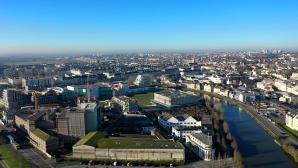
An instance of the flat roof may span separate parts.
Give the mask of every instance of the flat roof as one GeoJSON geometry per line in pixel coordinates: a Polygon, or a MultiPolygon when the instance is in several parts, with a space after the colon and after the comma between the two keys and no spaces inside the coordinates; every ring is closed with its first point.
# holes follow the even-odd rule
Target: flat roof
{"type": "Polygon", "coordinates": [[[107,138],[99,139],[97,143],[97,147],[100,148],[106,148],[125,149],[182,149],[184,148],[180,144],[173,141],[167,140],[163,140],[144,138],[136,138],[126,137],[116,138],[112,137],[114,138],[107,138]]]}
{"type": "Polygon", "coordinates": [[[31,131],[34,135],[35,135],[43,140],[47,140],[51,138],[51,135],[50,135],[43,131],[37,128],[31,131]]]}
{"type": "Polygon", "coordinates": [[[193,133],[195,134],[190,134],[202,142],[207,145],[210,145],[211,147],[212,143],[212,136],[209,136],[203,133],[193,133]]]}
{"type": "Polygon", "coordinates": [[[98,139],[103,138],[106,136],[105,133],[94,131],[96,132],[90,132],[85,136],[80,139],[74,146],[76,146],[85,145],[92,146],[96,147],[97,141],[98,139]]]}
{"type": "Polygon", "coordinates": [[[75,144],[74,146],[86,145],[95,147],[109,149],[107,148],[122,149],[183,149],[183,146],[179,143],[173,142],[175,141],[157,139],[150,137],[146,137],[132,136],[132,135],[124,137],[106,137],[106,133],[96,132],[90,132],[84,137],[75,144]]]}
{"type": "Polygon", "coordinates": [[[190,92],[186,92],[178,90],[164,90],[156,93],[157,94],[158,94],[168,97],[172,98],[179,97],[184,97],[193,96],[200,97],[190,92]]]}

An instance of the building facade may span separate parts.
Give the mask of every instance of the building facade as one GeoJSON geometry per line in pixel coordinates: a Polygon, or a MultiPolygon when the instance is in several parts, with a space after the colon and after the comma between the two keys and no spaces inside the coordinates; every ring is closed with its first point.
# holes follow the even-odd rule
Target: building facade
{"type": "Polygon", "coordinates": [[[212,136],[205,135],[204,133],[194,133],[196,134],[191,134],[187,136],[186,137],[186,143],[187,145],[197,156],[206,161],[209,161],[213,159],[214,157],[214,150],[212,147],[212,136]]]}

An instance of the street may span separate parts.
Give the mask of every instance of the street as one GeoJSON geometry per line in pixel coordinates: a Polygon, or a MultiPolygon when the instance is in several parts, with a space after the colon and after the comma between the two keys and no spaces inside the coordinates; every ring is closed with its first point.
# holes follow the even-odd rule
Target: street
{"type": "Polygon", "coordinates": [[[31,147],[29,147],[27,148],[19,149],[18,152],[27,160],[35,167],[42,168],[52,168],[55,166],[53,166],[43,157],[42,157],[41,153],[40,153],[35,149],[31,147]]]}

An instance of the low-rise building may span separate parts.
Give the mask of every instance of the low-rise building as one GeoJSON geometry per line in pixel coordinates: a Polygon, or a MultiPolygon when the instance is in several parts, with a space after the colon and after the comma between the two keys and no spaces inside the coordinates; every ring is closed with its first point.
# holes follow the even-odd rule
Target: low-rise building
{"type": "Polygon", "coordinates": [[[214,150],[212,146],[213,145],[212,140],[212,136],[205,135],[202,131],[202,133],[196,133],[186,136],[186,143],[189,148],[198,156],[202,159],[206,161],[209,161],[213,159],[214,157],[214,150]]]}
{"type": "Polygon", "coordinates": [[[29,131],[30,143],[36,148],[42,152],[48,155],[50,155],[57,150],[58,146],[59,146],[59,142],[57,138],[48,134],[41,130],[37,128],[29,131]]]}
{"type": "Polygon", "coordinates": [[[201,133],[202,132],[200,127],[172,127],[172,135],[175,137],[179,138],[184,139],[191,134],[197,133],[201,133]]]}
{"type": "Polygon", "coordinates": [[[58,149],[59,143],[58,138],[55,137],[50,135],[38,128],[37,127],[37,123],[45,117],[51,114],[48,113],[55,113],[54,109],[43,109],[37,112],[33,111],[30,109],[23,109],[21,112],[15,115],[15,123],[18,128],[24,132],[29,135],[29,139],[31,144],[36,148],[48,156],[50,155],[58,149]]]}
{"type": "Polygon", "coordinates": [[[163,114],[158,117],[158,121],[159,125],[163,127],[163,128],[170,129],[173,127],[200,127],[201,125],[201,121],[198,120],[191,116],[186,114],[179,116],[174,117],[174,116],[168,113],[161,113],[163,114]]]}
{"type": "Polygon", "coordinates": [[[287,126],[292,129],[297,130],[298,130],[298,114],[293,112],[290,112],[286,114],[286,121],[285,119],[286,123],[286,127],[287,126]]]}
{"type": "Polygon", "coordinates": [[[154,102],[160,105],[168,107],[175,107],[179,106],[195,104],[199,102],[200,101],[200,97],[194,94],[189,92],[185,92],[176,90],[165,90],[160,92],[154,93],[154,102]]]}
{"type": "Polygon", "coordinates": [[[133,113],[137,113],[139,111],[139,107],[137,101],[134,99],[130,98],[126,96],[120,96],[118,97],[114,97],[113,96],[112,101],[114,105],[114,108],[118,110],[120,112],[124,114],[133,113]]]}
{"type": "Polygon", "coordinates": [[[183,164],[185,160],[185,152],[183,147],[180,143],[172,141],[166,140],[147,138],[138,138],[116,137],[111,138],[102,136],[96,132],[91,132],[84,137],[73,146],[73,158],[78,159],[90,159],[115,161],[119,160],[123,160],[133,162],[143,161],[154,162],[165,162],[170,163],[183,164]]]}

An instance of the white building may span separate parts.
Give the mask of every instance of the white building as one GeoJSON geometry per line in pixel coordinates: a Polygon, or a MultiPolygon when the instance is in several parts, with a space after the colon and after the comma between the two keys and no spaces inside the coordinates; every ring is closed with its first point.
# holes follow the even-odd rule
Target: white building
{"type": "Polygon", "coordinates": [[[221,90],[222,89],[218,86],[216,86],[213,88],[213,92],[216,94],[220,94],[221,90]]]}
{"type": "Polygon", "coordinates": [[[158,123],[164,128],[171,129],[173,127],[200,127],[201,125],[201,121],[198,120],[193,117],[186,114],[181,116],[177,116],[175,117],[168,113],[163,113],[162,115],[158,117],[158,123]]]}
{"type": "Polygon", "coordinates": [[[20,78],[8,78],[8,83],[12,85],[19,86],[23,85],[22,84],[22,79],[20,78]]]}
{"type": "Polygon", "coordinates": [[[186,143],[189,148],[198,156],[202,159],[206,161],[210,161],[210,160],[214,159],[214,150],[212,147],[212,136],[205,135],[204,133],[194,133],[196,134],[191,134],[188,136],[186,136],[186,143]]]}
{"type": "Polygon", "coordinates": [[[224,81],[223,80],[222,78],[218,76],[212,75],[213,76],[209,76],[208,79],[214,83],[216,84],[220,84],[224,81]]]}
{"type": "Polygon", "coordinates": [[[223,96],[228,97],[229,93],[229,90],[228,89],[224,89],[222,88],[219,93],[219,95],[223,96]]]}
{"type": "Polygon", "coordinates": [[[167,90],[156,93],[154,93],[154,101],[155,103],[169,107],[185,105],[194,104],[199,102],[200,101],[200,97],[194,94],[189,92],[184,92],[175,90],[173,91],[167,90]]]}
{"type": "Polygon", "coordinates": [[[151,84],[151,78],[149,74],[141,74],[143,75],[138,75],[135,80],[134,83],[135,85],[142,86],[150,86],[151,84]]]}
{"type": "Polygon", "coordinates": [[[186,137],[187,136],[191,134],[197,133],[201,133],[202,132],[200,128],[201,127],[172,127],[172,135],[178,138],[182,138],[185,139],[186,137]]]}
{"type": "Polygon", "coordinates": [[[290,112],[286,114],[286,121],[285,119],[286,123],[286,127],[287,126],[292,129],[297,130],[298,130],[298,114],[296,113],[290,113],[290,112]]]}

